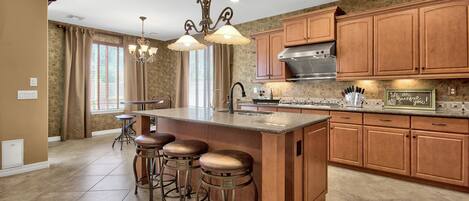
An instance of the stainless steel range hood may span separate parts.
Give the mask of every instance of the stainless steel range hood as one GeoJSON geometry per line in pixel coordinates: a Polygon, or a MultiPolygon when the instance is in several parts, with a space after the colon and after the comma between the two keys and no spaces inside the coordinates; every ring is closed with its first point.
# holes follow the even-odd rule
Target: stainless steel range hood
{"type": "Polygon", "coordinates": [[[291,71],[294,77],[287,80],[291,81],[310,80],[327,79],[336,79],[336,73],[335,42],[328,42],[326,43],[314,44],[295,47],[287,48],[281,52],[278,56],[279,60],[286,62],[291,71]]]}

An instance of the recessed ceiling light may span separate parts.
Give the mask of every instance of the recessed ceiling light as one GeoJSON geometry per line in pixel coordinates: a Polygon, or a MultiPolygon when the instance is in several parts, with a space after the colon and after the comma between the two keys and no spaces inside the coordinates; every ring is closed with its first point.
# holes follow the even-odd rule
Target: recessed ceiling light
{"type": "Polygon", "coordinates": [[[240,1],[238,0],[229,0],[234,3],[238,3],[240,1]]]}

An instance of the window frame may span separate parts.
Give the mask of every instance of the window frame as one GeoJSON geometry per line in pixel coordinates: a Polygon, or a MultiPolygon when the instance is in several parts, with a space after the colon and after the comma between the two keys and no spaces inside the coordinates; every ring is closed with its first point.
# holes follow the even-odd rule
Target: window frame
{"type": "MultiPolygon", "coordinates": [[[[119,56],[122,54],[124,60],[122,64],[124,68],[123,75],[125,72],[125,48],[123,44],[119,43],[113,43],[95,40],[92,40],[92,46],[97,44],[97,59],[96,63],[97,67],[96,71],[97,75],[96,84],[95,83],[96,89],[96,96],[97,94],[96,100],[97,110],[93,110],[92,104],[90,104],[90,110],[91,114],[107,114],[120,113],[124,112],[124,107],[121,108],[120,99],[119,101],[120,91],[119,81],[122,79],[125,83],[125,81],[124,77],[120,78],[120,74],[119,70],[121,66],[120,64],[120,60],[119,56]],[[116,58],[117,58],[116,69],[116,91],[117,103],[116,102],[117,109],[100,109],[101,105],[100,103],[101,95],[100,97],[101,87],[100,77],[101,73],[101,64],[100,66],[101,58],[101,54],[100,47],[101,45],[106,46],[106,63],[105,67],[106,77],[106,96],[108,101],[109,99],[109,56],[109,47],[114,47],[117,49],[117,53],[116,58]],[[121,53],[120,48],[123,48],[121,53]]],[[[94,58],[90,58],[90,63],[92,63],[94,58]]],[[[90,92],[93,85],[90,84],[90,92]]],[[[91,69],[92,65],[90,65],[90,73],[91,69]]],[[[93,47],[91,51],[93,51],[93,47]]],[[[90,101],[91,103],[91,96],[90,101]]],[[[124,88],[125,84],[124,82],[124,88]]],[[[125,92],[125,87],[124,91],[125,92]]]]}

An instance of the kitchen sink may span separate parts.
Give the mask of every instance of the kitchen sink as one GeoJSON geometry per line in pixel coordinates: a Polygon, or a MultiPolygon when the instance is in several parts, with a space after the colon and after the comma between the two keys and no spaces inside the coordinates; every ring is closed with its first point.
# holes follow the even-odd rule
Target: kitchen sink
{"type": "MultiPolygon", "coordinates": [[[[257,111],[241,110],[234,110],[235,114],[241,115],[252,116],[261,116],[273,114],[273,112],[267,112],[257,111]]],[[[227,113],[230,111],[227,110],[221,110],[217,112],[227,113]]]]}

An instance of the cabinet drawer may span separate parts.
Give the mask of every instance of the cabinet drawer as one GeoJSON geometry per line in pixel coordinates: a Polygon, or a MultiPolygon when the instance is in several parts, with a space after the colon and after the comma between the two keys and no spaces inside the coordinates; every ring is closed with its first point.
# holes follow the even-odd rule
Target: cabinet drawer
{"type": "Polygon", "coordinates": [[[257,107],[253,106],[240,106],[240,110],[253,111],[257,111],[257,107]]]}
{"type": "Polygon", "coordinates": [[[364,114],[364,125],[381,126],[387,127],[406,128],[410,128],[410,116],[399,115],[379,114],[373,114],[368,113],[364,114]]]}
{"type": "Polygon", "coordinates": [[[442,118],[430,117],[426,117],[414,116],[413,115],[411,124],[413,129],[425,130],[436,131],[450,132],[457,133],[469,133],[469,121],[465,119],[442,118]]]}
{"type": "Polygon", "coordinates": [[[331,122],[345,123],[358,124],[362,124],[362,113],[346,112],[331,111],[330,115],[332,116],[331,118],[331,122]]]}
{"type": "Polygon", "coordinates": [[[323,115],[329,115],[329,111],[325,110],[321,110],[307,109],[302,109],[302,113],[307,114],[323,115]]]}
{"type": "Polygon", "coordinates": [[[258,111],[271,112],[277,112],[277,108],[275,107],[258,107],[258,111]]]}
{"type": "Polygon", "coordinates": [[[301,113],[301,109],[293,108],[278,108],[278,112],[294,113],[301,113]]]}

